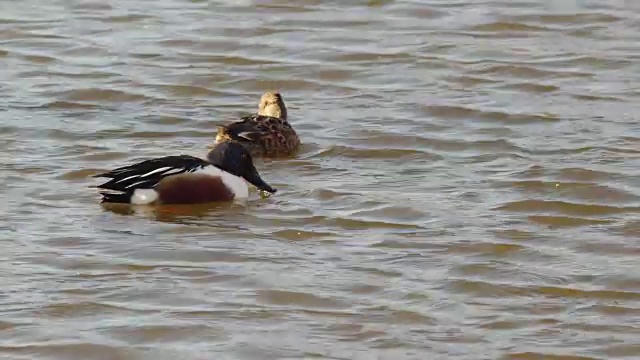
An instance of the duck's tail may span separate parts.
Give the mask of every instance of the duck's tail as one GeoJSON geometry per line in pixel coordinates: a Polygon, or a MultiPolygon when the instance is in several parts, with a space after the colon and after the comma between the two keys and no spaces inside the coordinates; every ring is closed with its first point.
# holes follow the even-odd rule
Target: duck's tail
{"type": "Polygon", "coordinates": [[[131,203],[132,193],[130,192],[116,193],[118,192],[100,192],[100,195],[102,195],[101,203],[118,203],[129,204],[131,203]]]}

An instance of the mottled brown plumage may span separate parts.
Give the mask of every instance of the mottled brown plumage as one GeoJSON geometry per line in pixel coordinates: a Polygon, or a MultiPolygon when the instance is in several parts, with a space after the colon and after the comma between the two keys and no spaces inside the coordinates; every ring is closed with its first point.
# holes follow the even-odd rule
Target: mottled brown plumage
{"type": "Polygon", "coordinates": [[[219,127],[215,140],[215,144],[227,141],[233,140],[242,144],[251,152],[252,156],[272,157],[293,155],[298,149],[300,145],[300,141],[298,135],[288,122],[287,117],[287,110],[281,95],[277,92],[266,92],[261,98],[257,114],[242,117],[240,121],[224,126],[219,127]]]}

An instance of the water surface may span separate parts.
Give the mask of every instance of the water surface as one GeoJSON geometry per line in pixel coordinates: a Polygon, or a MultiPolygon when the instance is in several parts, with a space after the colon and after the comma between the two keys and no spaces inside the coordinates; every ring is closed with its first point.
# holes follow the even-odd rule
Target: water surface
{"type": "Polygon", "coordinates": [[[7,359],[633,359],[640,355],[640,124],[640,9],[631,1],[455,1],[207,1],[26,1],[0,3],[0,155],[2,190],[0,233],[0,355],[7,359]],[[282,92],[305,148],[293,159],[256,161],[259,171],[280,192],[265,200],[254,193],[249,204],[216,204],[189,208],[171,207],[139,212],[101,208],[92,173],[169,153],[203,155],[218,125],[255,111],[260,93],[273,88],[282,92]]]}

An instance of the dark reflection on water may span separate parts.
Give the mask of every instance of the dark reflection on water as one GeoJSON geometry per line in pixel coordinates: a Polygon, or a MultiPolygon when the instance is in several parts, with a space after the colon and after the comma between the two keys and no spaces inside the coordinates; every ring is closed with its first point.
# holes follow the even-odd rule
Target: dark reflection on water
{"type": "Polygon", "coordinates": [[[640,291],[637,257],[640,253],[640,156],[638,34],[640,8],[631,1],[525,1],[463,2],[415,1],[323,2],[89,1],[68,2],[32,0],[0,3],[0,159],[2,188],[0,240],[0,356],[19,359],[302,359],[613,359],[638,357],[640,291]],[[260,173],[280,191],[265,200],[254,193],[247,203],[141,208],[100,206],[91,176],[99,171],[155,156],[183,153],[204,156],[218,125],[255,110],[260,92],[272,89],[281,90],[305,147],[294,160],[257,160],[260,173]]]}

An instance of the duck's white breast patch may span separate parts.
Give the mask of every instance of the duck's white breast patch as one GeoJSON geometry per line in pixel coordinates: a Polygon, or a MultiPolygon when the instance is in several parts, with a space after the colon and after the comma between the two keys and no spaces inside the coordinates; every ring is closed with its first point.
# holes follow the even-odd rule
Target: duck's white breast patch
{"type": "Polygon", "coordinates": [[[147,205],[152,203],[158,199],[158,194],[155,190],[151,189],[135,189],[130,199],[130,203],[134,205],[147,205]]]}
{"type": "Polygon", "coordinates": [[[235,198],[249,198],[249,190],[246,181],[242,178],[229,173],[222,170],[214,166],[208,166],[194,172],[200,174],[204,174],[216,177],[220,177],[225,185],[229,188],[234,195],[235,198]]]}

